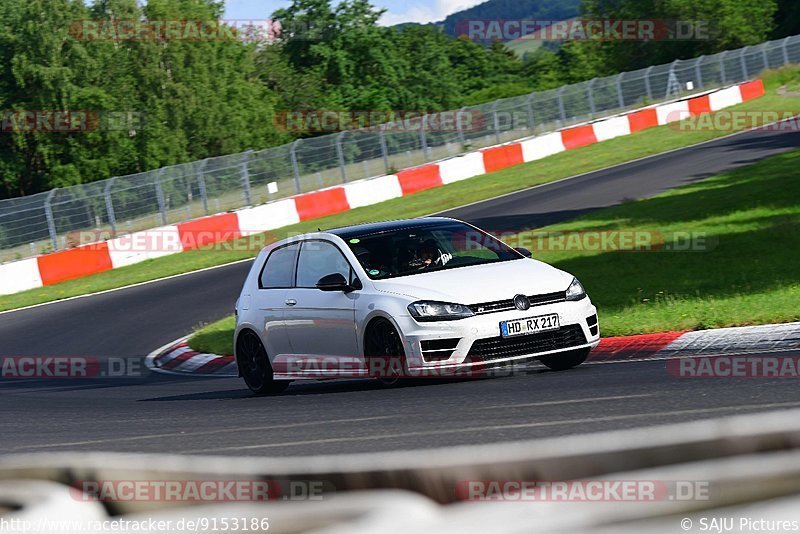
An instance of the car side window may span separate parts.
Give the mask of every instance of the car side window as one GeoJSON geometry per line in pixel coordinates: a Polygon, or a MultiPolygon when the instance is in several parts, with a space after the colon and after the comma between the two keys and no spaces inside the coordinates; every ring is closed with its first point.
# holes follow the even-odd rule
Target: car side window
{"type": "Polygon", "coordinates": [[[322,277],[336,273],[342,274],[346,280],[350,280],[351,274],[351,266],[338,248],[329,242],[312,240],[304,242],[300,251],[297,275],[297,287],[304,288],[314,288],[322,277]]]}
{"type": "Polygon", "coordinates": [[[271,252],[260,275],[260,289],[266,289],[289,288],[293,286],[294,273],[297,255],[300,246],[299,242],[291,245],[279,248],[271,252]]]}

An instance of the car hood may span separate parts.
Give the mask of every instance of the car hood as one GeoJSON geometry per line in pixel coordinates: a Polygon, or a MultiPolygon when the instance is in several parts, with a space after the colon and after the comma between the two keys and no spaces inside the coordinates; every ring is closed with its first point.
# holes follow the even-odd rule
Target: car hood
{"type": "Polygon", "coordinates": [[[511,261],[423,273],[393,279],[374,281],[376,289],[383,292],[399,294],[420,300],[435,300],[469,305],[513,298],[516,294],[534,295],[566,290],[572,279],[572,275],[536,260],[528,259],[520,259],[511,261]]]}

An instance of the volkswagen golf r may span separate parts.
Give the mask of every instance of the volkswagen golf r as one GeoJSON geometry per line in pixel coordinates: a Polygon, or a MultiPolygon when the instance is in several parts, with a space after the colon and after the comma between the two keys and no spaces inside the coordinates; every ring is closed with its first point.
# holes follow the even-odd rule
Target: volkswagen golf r
{"type": "Polygon", "coordinates": [[[235,355],[240,375],[254,393],[282,392],[291,380],[373,376],[390,386],[400,379],[425,373],[449,373],[536,358],[552,370],[565,370],[581,364],[600,340],[597,313],[580,282],[574,276],[531,258],[527,249],[514,249],[469,224],[449,218],[425,218],[360,225],[294,237],[266,246],[255,260],[236,305],[235,355]]]}

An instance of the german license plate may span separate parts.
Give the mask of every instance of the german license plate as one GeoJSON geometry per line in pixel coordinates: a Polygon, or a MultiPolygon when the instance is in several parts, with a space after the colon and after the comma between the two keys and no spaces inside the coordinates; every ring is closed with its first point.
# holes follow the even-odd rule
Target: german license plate
{"type": "Polygon", "coordinates": [[[560,323],[558,314],[549,314],[545,315],[515,320],[500,322],[501,334],[503,338],[556,330],[560,328],[560,323]]]}

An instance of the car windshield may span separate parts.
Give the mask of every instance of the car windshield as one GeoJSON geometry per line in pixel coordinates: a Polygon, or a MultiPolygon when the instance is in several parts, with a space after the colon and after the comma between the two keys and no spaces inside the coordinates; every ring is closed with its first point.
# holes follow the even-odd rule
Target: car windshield
{"type": "Polygon", "coordinates": [[[394,229],[377,233],[358,235],[348,235],[345,240],[371,279],[385,279],[469,266],[523,259],[520,254],[497,239],[468,225],[457,222],[444,222],[422,227],[394,229]]]}

